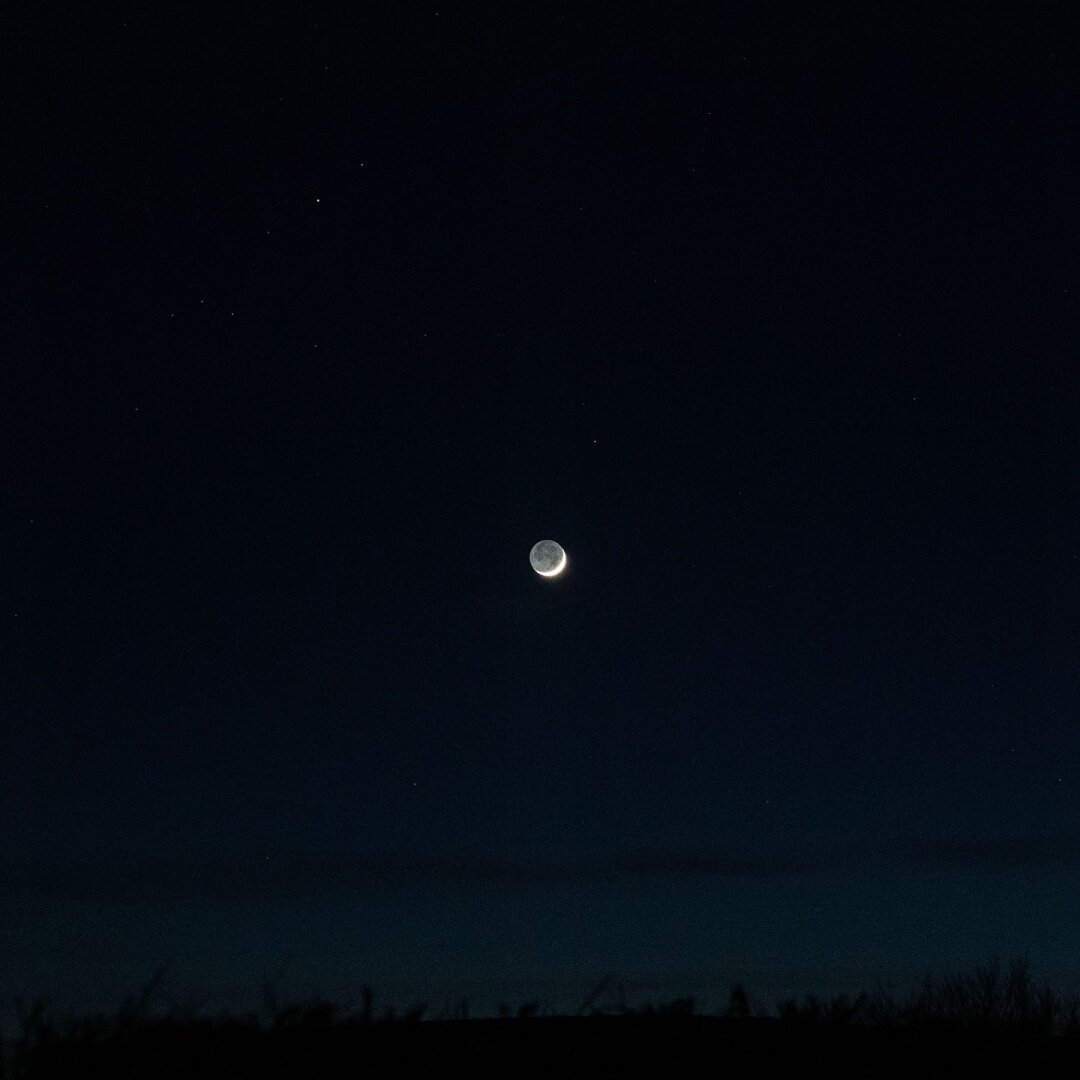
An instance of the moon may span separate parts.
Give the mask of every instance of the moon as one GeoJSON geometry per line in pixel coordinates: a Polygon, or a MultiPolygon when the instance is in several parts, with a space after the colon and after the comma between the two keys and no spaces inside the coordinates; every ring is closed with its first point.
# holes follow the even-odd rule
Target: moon
{"type": "Polygon", "coordinates": [[[543,540],[536,543],[531,550],[529,558],[531,566],[537,574],[546,577],[555,577],[563,571],[567,562],[566,552],[557,542],[550,540],[543,540]]]}

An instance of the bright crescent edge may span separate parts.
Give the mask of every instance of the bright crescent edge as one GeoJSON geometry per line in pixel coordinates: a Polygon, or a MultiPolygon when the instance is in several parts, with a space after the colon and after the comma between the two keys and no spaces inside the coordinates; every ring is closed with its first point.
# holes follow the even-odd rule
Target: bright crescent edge
{"type": "Polygon", "coordinates": [[[549,571],[538,571],[536,572],[542,576],[549,577],[557,576],[565,567],[567,560],[566,552],[563,549],[560,564],[555,568],[549,571]]]}

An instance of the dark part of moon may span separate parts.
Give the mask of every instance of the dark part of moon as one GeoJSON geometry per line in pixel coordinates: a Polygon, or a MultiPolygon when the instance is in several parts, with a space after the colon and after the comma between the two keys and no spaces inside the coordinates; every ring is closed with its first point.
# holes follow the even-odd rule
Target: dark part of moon
{"type": "Polygon", "coordinates": [[[541,541],[534,546],[530,554],[530,561],[536,570],[542,572],[553,570],[561,562],[563,555],[561,547],[553,541],[541,541]]]}

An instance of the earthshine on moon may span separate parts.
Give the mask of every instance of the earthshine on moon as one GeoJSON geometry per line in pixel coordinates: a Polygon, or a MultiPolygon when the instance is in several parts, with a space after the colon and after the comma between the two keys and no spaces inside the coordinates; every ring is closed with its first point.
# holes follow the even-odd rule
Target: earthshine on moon
{"type": "Polygon", "coordinates": [[[529,556],[532,567],[537,574],[546,577],[555,577],[563,571],[567,562],[566,554],[564,550],[557,542],[549,540],[542,540],[534,545],[529,556]]]}

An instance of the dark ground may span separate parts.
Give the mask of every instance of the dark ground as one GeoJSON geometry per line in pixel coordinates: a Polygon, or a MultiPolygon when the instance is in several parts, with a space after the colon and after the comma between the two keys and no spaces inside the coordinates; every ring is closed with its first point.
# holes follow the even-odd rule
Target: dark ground
{"type": "Polygon", "coordinates": [[[149,1026],[91,1047],[73,1042],[42,1049],[6,1070],[4,1077],[120,1075],[165,1077],[200,1076],[310,1076],[415,1075],[418,1069],[460,1070],[467,1076],[541,1076],[560,1075],[645,1077],[678,1075],[878,1077],[967,1075],[977,1077],[1025,1073],[1048,1075],[1080,1062],[1080,1040],[1074,1037],[1042,1037],[995,1033],[960,1032],[949,1034],[793,1023],[770,1017],[733,1018],[686,1015],[640,1014],[619,1016],[507,1018],[310,1026],[264,1031],[237,1023],[227,1027],[176,1025],[149,1026]]]}

